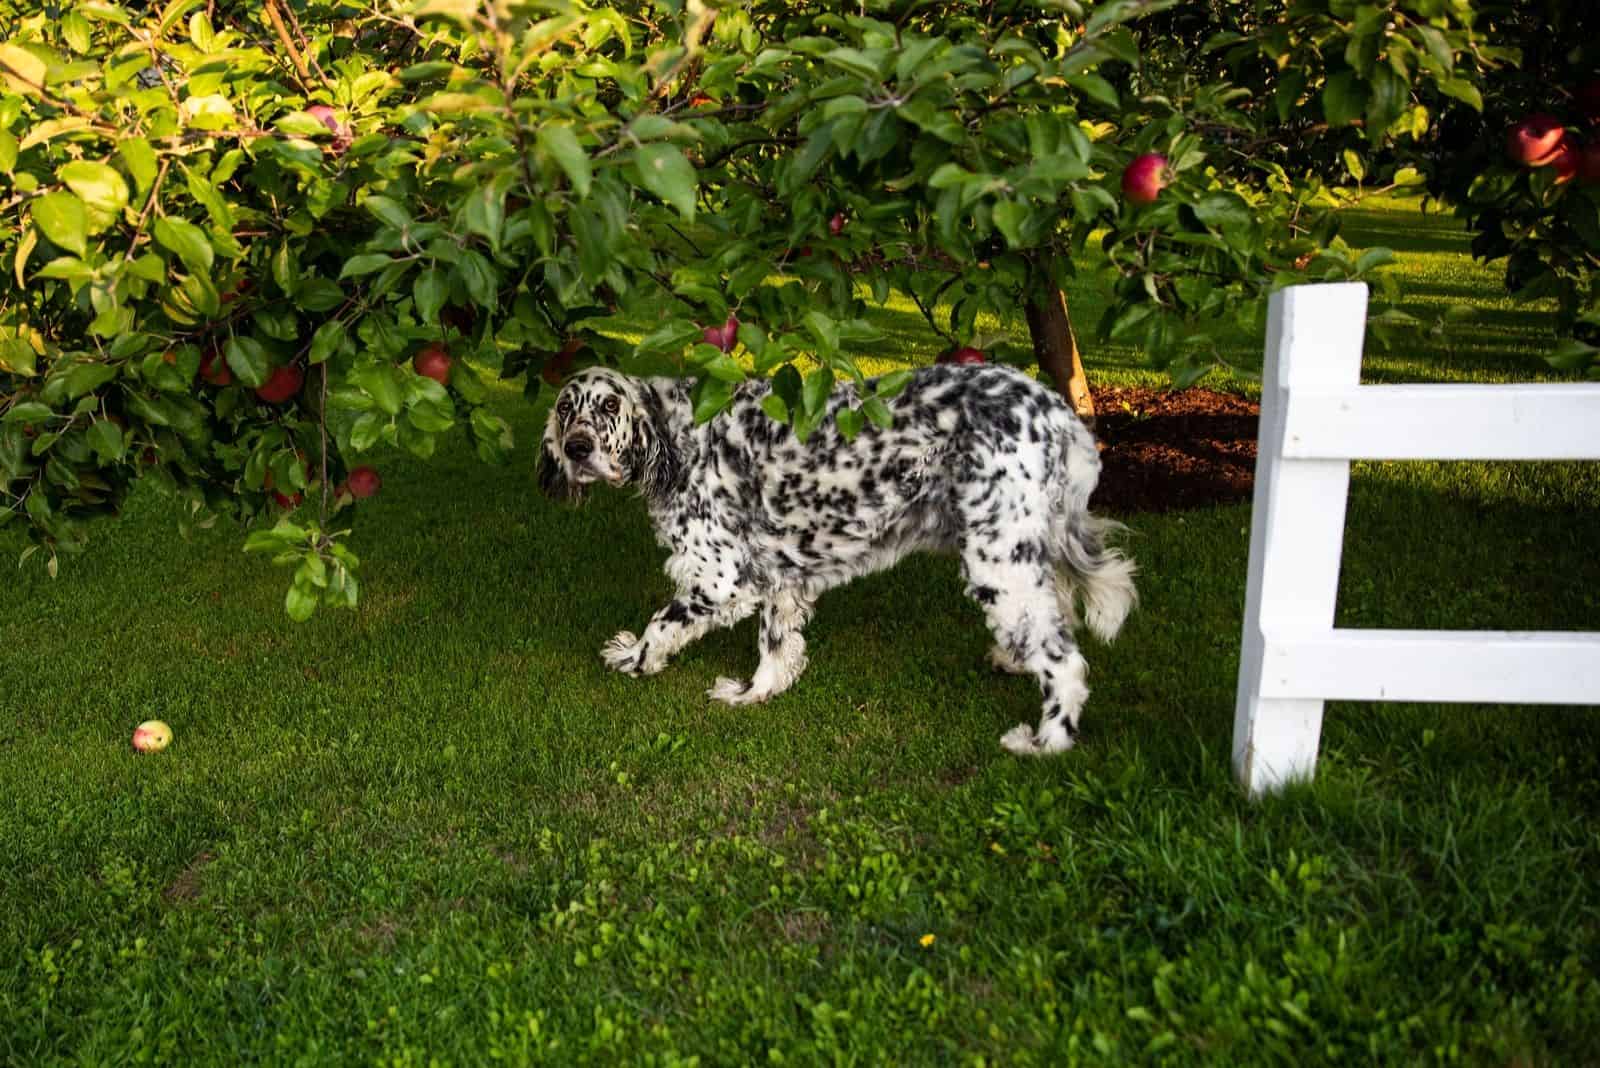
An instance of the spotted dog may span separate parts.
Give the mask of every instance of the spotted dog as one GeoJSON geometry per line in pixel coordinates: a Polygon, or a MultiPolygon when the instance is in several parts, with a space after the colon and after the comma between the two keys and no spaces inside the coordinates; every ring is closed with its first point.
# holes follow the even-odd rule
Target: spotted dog
{"type": "MultiPolygon", "coordinates": [[[[1119,524],[1092,516],[1086,507],[1101,468],[1093,436],[1058,395],[1023,374],[1005,367],[933,366],[914,372],[908,385],[887,404],[895,417],[889,430],[870,426],[846,441],[830,416],[805,444],[759,407],[770,386],[762,380],[740,384],[726,413],[701,426],[694,423],[690,382],[664,378],[641,379],[594,367],[573,376],[556,397],[543,435],[539,480],[554,497],[579,495],[586,484],[633,485],[641,489],[677,593],[639,635],[620,631],[601,650],[606,665],[630,675],[656,674],[680,649],[712,630],[760,612],[759,665],[748,682],[719,678],[708,696],[735,705],[764,701],[792,686],[807,664],[803,630],[822,591],[885,568],[916,550],[951,550],[960,556],[966,592],[982,607],[995,640],[989,659],[998,670],[1035,676],[1044,696],[1038,729],[1021,723],[1000,740],[1017,754],[1050,754],[1072,747],[1085,698],[1087,665],[1073,637],[1080,618],[1104,641],[1113,639],[1136,601],[1134,563],[1105,541],[1119,524]]],[[[834,393],[829,413],[859,401],[853,386],[834,393]]]]}

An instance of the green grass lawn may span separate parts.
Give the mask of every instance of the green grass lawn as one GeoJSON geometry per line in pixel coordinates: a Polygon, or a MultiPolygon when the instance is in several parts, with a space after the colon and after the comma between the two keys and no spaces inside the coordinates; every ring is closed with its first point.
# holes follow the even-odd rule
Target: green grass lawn
{"type": "MultiPolygon", "coordinates": [[[[949,559],[919,558],[825,596],[809,632],[812,668],[791,691],[764,707],[731,711],[703,697],[716,675],[748,675],[756,660],[754,621],[701,641],[659,677],[634,681],[605,672],[596,652],[614,630],[639,627],[669,591],[639,502],[607,493],[579,511],[545,502],[530,477],[539,412],[505,395],[522,447],[512,467],[484,468],[458,442],[430,464],[384,455],[385,491],[362,508],[354,547],[365,559],[362,607],[294,626],[281,612],[287,574],[240,552],[241,533],[220,528],[180,541],[170,505],[146,493],[54,582],[34,562],[6,579],[0,643],[0,1062],[392,1064],[1107,1063],[1594,1063],[1600,1004],[1600,723],[1592,709],[1330,704],[1316,784],[1256,805],[1239,795],[1228,768],[1249,508],[1128,516],[1144,602],[1115,647],[1090,647],[1093,691],[1079,748],[1045,763],[1010,758],[997,737],[1038,712],[1036,687],[982,667],[988,636],[949,559]],[[129,753],[132,726],[150,716],[168,720],[177,740],[157,758],[129,753]]],[[[1362,626],[1600,629],[1600,480],[1594,465],[1360,464],[1353,481],[1339,620],[1362,626]]],[[[1450,332],[1368,360],[1370,379],[1544,379],[1542,317],[1510,305],[1449,224],[1382,203],[1352,218],[1352,238],[1404,251],[1407,309],[1431,317],[1453,302],[1479,311],[1450,332]]],[[[1085,342],[1103,382],[1149,381],[1131,355],[1085,342]]],[[[916,359],[934,347],[906,306],[881,319],[916,359]]],[[[0,558],[14,559],[23,542],[0,531],[0,558]]],[[[1074,294],[1081,324],[1098,315],[1087,294],[1074,294]]]]}

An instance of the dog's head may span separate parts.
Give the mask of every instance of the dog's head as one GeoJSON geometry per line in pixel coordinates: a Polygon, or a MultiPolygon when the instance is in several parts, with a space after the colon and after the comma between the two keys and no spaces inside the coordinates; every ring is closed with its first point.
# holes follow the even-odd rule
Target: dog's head
{"type": "Polygon", "coordinates": [[[609,369],[596,367],[578,372],[563,385],[550,412],[542,441],[539,474],[540,486],[552,497],[575,498],[586,484],[600,482],[618,486],[636,482],[653,482],[661,476],[663,465],[670,465],[672,453],[661,426],[660,403],[651,404],[648,386],[609,369]]]}

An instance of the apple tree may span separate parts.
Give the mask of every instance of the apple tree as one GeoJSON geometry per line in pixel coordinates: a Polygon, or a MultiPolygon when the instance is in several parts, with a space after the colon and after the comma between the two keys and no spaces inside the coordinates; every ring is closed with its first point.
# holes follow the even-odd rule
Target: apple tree
{"type": "Polygon", "coordinates": [[[1600,41],[1600,10],[1589,4],[1479,0],[1479,18],[1494,26],[1496,38],[1515,51],[1516,63],[1500,66],[1487,82],[1482,111],[1456,107],[1443,114],[1439,138],[1419,163],[1427,175],[1428,191],[1452,206],[1474,234],[1472,252],[1484,261],[1504,263],[1506,289],[1519,300],[1554,300],[1556,343],[1548,359],[1555,367],[1600,379],[1600,41]]]}
{"type": "MultiPolygon", "coordinates": [[[[1327,218],[1337,201],[1325,182],[1245,149],[1277,115],[1319,103],[1378,143],[1418,127],[1397,100],[1474,72],[1479,41],[1459,2],[1409,0],[1382,9],[1416,13],[1379,26],[1338,0],[1254,5],[1276,15],[1211,42],[1214,50],[1309,72],[1266,105],[1224,70],[1200,79],[1161,59],[1172,44],[1151,19],[1180,9],[1173,0],[868,2],[846,16],[826,4],[662,2],[613,7],[436,0],[353,7],[317,0],[139,5],[99,1],[14,17],[0,29],[0,264],[17,283],[0,296],[0,523],[20,523],[51,572],[144,479],[181,500],[189,522],[251,524],[245,546],[294,569],[285,609],[303,620],[321,603],[354,605],[358,589],[346,522],[383,481],[361,454],[382,443],[428,458],[442,434],[462,432],[485,461],[503,461],[515,443],[490,401],[493,380],[524,378],[531,394],[583,361],[696,375],[696,416],[713,419],[745,377],[773,376],[767,412],[809,436],[837,380],[866,381],[854,356],[874,344],[867,304],[906,293],[953,343],[972,344],[980,313],[1029,324],[1033,358],[1064,384],[1075,346],[1061,287],[1097,242],[1114,302],[1104,327],[1190,380],[1214,360],[1217,324],[1254,320],[1269,289],[1301,279],[1358,276],[1377,262],[1342,249],[1327,218]],[[1366,57],[1373,36],[1416,59],[1335,67],[1322,56],[1366,57]]],[[[883,402],[905,379],[891,374],[870,385],[837,424],[848,435],[889,419],[883,402]]]]}

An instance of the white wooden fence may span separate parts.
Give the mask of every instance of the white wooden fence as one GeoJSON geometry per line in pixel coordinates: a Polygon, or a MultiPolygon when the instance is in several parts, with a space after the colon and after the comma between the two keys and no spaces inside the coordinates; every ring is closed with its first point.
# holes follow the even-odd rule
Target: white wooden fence
{"type": "Polygon", "coordinates": [[[1600,459],[1600,384],[1432,385],[1359,385],[1368,292],[1363,284],[1296,286],[1273,295],[1269,310],[1245,612],[1232,755],[1237,776],[1252,795],[1313,775],[1325,700],[1600,704],[1600,633],[1364,630],[1333,628],[1351,460],[1600,459]]]}

